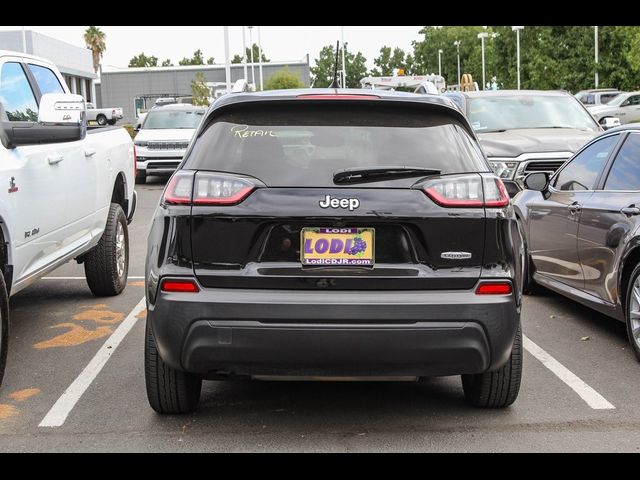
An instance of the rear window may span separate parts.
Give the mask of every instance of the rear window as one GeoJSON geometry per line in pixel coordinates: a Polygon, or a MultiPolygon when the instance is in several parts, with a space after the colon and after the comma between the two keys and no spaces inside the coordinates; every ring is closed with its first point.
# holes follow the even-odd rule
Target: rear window
{"type": "MultiPolygon", "coordinates": [[[[386,166],[410,166],[439,169],[443,174],[490,171],[475,141],[454,117],[422,108],[382,105],[374,107],[361,105],[309,105],[300,103],[294,107],[274,106],[237,106],[232,111],[222,115],[201,132],[188,157],[185,168],[250,175],[270,186],[334,186],[333,173],[344,168],[386,166]]],[[[376,182],[369,186],[401,185],[412,184],[416,179],[376,182]]]]}

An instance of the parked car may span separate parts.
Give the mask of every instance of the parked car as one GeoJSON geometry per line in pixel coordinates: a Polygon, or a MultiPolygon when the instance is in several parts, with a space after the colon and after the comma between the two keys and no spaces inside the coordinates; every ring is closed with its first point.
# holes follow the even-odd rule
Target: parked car
{"type": "Polygon", "coordinates": [[[640,122],[640,91],[635,92],[629,92],[620,94],[610,101],[605,105],[591,107],[589,111],[600,124],[605,124],[606,120],[615,118],[619,119],[620,124],[626,124],[640,122]]]}
{"type": "Polygon", "coordinates": [[[619,90],[611,88],[599,89],[583,90],[575,94],[574,96],[585,105],[588,109],[593,106],[606,104],[618,95],[623,92],[619,90]]]}
{"type": "Polygon", "coordinates": [[[580,102],[567,92],[557,91],[516,91],[502,90],[446,93],[445,95],[455,101],[468,118],[493,169],[505,182],[511,196],[522,190],[522,180],[528,173],[540,171],[552,174],[585,143],[603,130],[580,102]]]}
{"type": "Polygon", "coordinates": [[[159,413],[184,413],[196,409],[203,379],[260,378],[359,377],[413,379],[423,376],[461,375],[466,401],[478,407],[506,407],[516,400],[520,384],[523,352],[520,326],[522,242],[507,192],[484,158],[470,124],[451,101],[443,97],[367,90],[305,89],[228,95],[219,98],[208,112],[182,163],[169,182],[155,212],[149,236],[145,275],[148,306],[145,351],[145,373],[149,404],[159,413]]]}
{"type": "Polygon", "coordinates": [[[526,241],[525,291],[531,291],[537,283],[614,318],[626,322],[629,339],[636,356],[640,358],[640,125],[636,124],[610,130],[587,144],[550,179],[543,173],[530,174],[524,182],[528,189],[516,196],[513,201],[526,241]]]}
{"type": "Polygon", "coordinates": [[[84,264],[87,282],[92,292],[98,296],[119,294],[126,287],[129,253],[127,224],[132,220],[136,205],[134,186],[135,161],[133,142],[123,128],[87,130],[84,98],[70,94],[61,74],[52,62],[25,54],[0,51],[0,177],[5,183],[0,193],[0,384],[6,360],[9,322],[8,297],[17,293],[61,265],[73,259],[84,264]]]}
{"type": "Polygon", "coordinates": [[[108,124],[111,125],[115,125],[117,121],[123,118],[123,108],[102,108],[98,109],[91,103],[87,102],[86,106],[87,108],[86,113],[88,121],[95,121],[99,125],[103,126],[108,124]]]}
{"type": "Polygon", "coordinates": [[[135,139],[135,143],[137,150],[137,183],[145,183],[147,176],[170,176],[180,163],[194,134],[205,114],[207,108],[183,104],[177,104],[154,108],[148,112],[144,122],[135,139]]]}

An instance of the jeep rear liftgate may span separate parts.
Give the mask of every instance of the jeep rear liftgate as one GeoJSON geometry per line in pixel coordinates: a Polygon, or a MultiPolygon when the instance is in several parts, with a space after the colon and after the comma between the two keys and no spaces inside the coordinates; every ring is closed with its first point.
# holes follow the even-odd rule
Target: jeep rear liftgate
{"type": "Polygon", "coordinates": [[[481,175],[451,176],[458,173],[488,170],[466,129],[452,116],[436,110],[428,112],[379,104],[374,109],[367,101],[346,107],[339,102],[315,102],[300,110],[299,105],[276,104],[258,109],[240,105],[216,118],[201,135],[189,156],[183,174],[192,176],[181,189],[193,185],[193,206],[191,210],[191,253],[196,275],[204,287],[311,289],[470,289],[476,283],[481,271],[485,232],[482,179],[481,175]],[[436,181],[447,190],[433,195],[426,193],[427,183],[436,181]]]}

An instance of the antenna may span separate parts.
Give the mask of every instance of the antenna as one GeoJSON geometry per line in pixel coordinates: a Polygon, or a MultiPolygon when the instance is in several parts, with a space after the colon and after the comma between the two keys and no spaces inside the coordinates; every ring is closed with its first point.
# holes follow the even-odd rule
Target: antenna
{"type": "Polygon", "coordinates": [[[335,64],[333,80],[329,87],[330,88],[339,88],[338,77],[338,71],[339,49],[339,41],[337,41],[336,50],[335,60],[335,64]]]}

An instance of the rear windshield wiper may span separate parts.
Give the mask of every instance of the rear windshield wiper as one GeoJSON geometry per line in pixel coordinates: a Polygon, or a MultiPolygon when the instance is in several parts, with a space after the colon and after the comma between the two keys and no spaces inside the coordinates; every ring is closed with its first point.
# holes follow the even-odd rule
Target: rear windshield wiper
{"type": "Polygon", "coordinates": [[[352,184],[382,181],[406,178],[427,176],[440,174],[441,170],[430,168],[403,166],[378,166],[374,167],[359,167],[349,168],[334,172],[333,181],[336,184],[352,184]]]}

